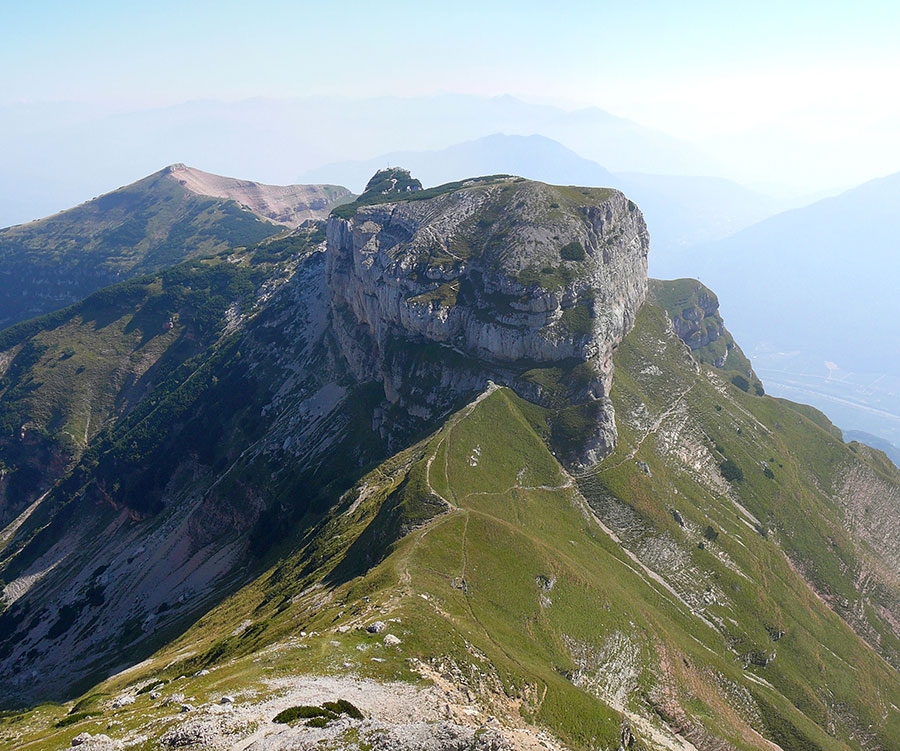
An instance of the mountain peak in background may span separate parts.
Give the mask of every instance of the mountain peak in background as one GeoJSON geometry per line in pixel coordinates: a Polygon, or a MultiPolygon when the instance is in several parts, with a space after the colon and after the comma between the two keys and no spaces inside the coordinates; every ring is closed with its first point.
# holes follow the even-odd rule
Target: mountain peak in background
{"type": "Polygon", "coordinates": [[[653,269],[656,274],[696,275],[720,294],[731,329],[740,340],[773,393],[811,403],[824,410],[845,430],[863,430],[900,446],[900,329],[896,326],[900,316],[900,265],[897,260],[900,234],[900,172],[865,183],[840,195],[772,216],[725,239],[689,248],[684,253],[656,257],[653,269]]]}
{"type": "Polygon", "coordinates": [[[194,257],[241,245],[249,245],[311,219],[324,219],[333,206],[353,198],[347,189],[330,185],[272,186],[215,175],[176,163],[128,185],[46,218],[0,230],[0,327],[74,303],[101,287],[194,257]]]}
{"type": "MultiPolygon", "coordinates": [[[[93,112],[90,107],[21,104],[5,107],[0,122],[0,138],[6,147],[0,155],[0,226],[40,216],[81,201],[113,185],[119,185],[174,161],[204,165],[217,174],[247,175],[264,182],[283,183],[295,180],[295,175],[341,160],[358,160],[402,150],[438,150],[459,142],[501,133],[528,135],[540,133],[611,169],[670,174],[722,174],[720,169],[690,144],[595,108],[573,112],[558,107],[528,103],[510,96],[441,95],[412,97],[317,97],[286,99],[255,98],[231,102],[193,101],[168,107],[112,113],[93,112]],[[364,113],[366,127],[359,127],[360,113],[364,113]]],[[[488,168],[459,174],[453,179],[498,172],[488,168]]],[[[350,188],[360,192],[372,169],[350,188]]],[[[552,181],[583,184],[577,177],[552,181]]],[[[391,164],[413,164],[399,159],[391,164]]]]}
{"type": "Polygon", "coordinates": [[[571,184],[600,186],[612,186],[614,179],[612,174],[600,165],[583,158],[557,141],[541,135],[515,135],[495,133],[490,135],[455,144],[442,149],[417,151],[408,150],[393,152],[367,159],[332,163],[305,172],[299,179],[312,182],[336,179],[354,189],[360,189],[372,173],[388,164],[404,164],[429,187],[464,179],[474,174],[513,174],[553,184],[571,184]]]}
{"type": "Polygon", "coordinates": [[[472,174],[512,174],[557,185],[587,185],[620,189],[640,205],[653,240],[652,272],[660,259],[670,263],[669,270],[686,246],[723,238],[786,207],[778,201],[723,178],[689,175],[650,174],[640,172],[615,173],[547,136],[496,133],[437,150],[392,152],[371,159],[337,162],[305,172],[298,178],[305,182],[336,182],[360,191],[372,172],[388,164],[406,164],[427,187],[460,180],[472,174]]]}
{"type": "Polygon", "coordinates": [[[293,229],[309,219],[322,219],[338,201],[352,197],[347,189],[336,185],[297,185],[275,186],[211,174],[179,163],[165,168],[160,174],[168,176],[197,195],[232,200],[261,217],[293,229]]]}

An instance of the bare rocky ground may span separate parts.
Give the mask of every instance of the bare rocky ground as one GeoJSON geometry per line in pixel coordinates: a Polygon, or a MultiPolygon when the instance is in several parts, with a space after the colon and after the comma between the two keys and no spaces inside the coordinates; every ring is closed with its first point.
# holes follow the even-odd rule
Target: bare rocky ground
{"type": "Polygon", "coordinates": [[[350,194],[348,190],[339,186],[299,185],[274,186],[207,173],[184,165],[179,164],[170,166],[170,176],[194,193],[220,198],[235,200],[257,214],[277,223],[293,228],[297,227],[304,221],[312,219],[325,219],[332,207],[334,201],[350,194]]]}
{"type": "MultiPolygon", "coordinates": [[[[80,734],[71,745],[85,751],[124,751],[130,748],[191,749],[245,751],[296,751],[336,749],[384,751],[562,751],[563,747],[542,731],[526,726],[518,715],[490,716],[454,687],[435,684],[419,687],[403,682],[379,682],[347,676],[300,676],[272,679],[265,696],[252,692],[220,697],[219,701],[194,706],[191,697],[177,691],[155,696],[157,701],[178,713],[164,722],[167,728],[153,722],[116,740],[105,734],[80,734]],[[306,727],[301,720],[291,726],[272,722],[277,713],[295,706],[316,706],[343,698],[361,710],[365,719],[357,720],[344,716],[322,728],[306,727]],[[154,745],[151,738],[160,738],[154,745]]],[[[111,703],[122,707],[135,699],[124,694],[111,703]]]]}

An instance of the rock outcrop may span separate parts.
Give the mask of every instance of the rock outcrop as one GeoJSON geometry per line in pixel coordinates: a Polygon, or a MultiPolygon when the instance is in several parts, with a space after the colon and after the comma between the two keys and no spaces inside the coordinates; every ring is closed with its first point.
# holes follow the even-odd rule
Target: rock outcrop
{"type": "Polygon", "coordinates": [[[678,336],[694,350],[707,346],[724,335],[725,330],[724,323],[718,313],[719,305],[717,297],[709,290],[701,286],[691,304],[684,307],[680,315],[672,317],[673,328],[678,336]]]}
{"type": "Polygon", "coordinates": [[[743,391],[751,388],[760,396],[764,390],[749,361],[725,326],[719,311],[719,302],[716,294],[696,279],[657,280],[651,279],[648,288],[648,299],[666,310],[675,333],[690,349],[696,359],[702,363],[734,374],[743,391]]]}
{"type": "Polygon", "coordinates": [[[521,377],[533,369],[587,365],[577,385],[569,385],[567,403],[598,405],[594,437],[570,463],[590,465],[612,448],[615,438],[609,394],[612,353],[630,327],[646,295],[648,235],[640,210],[622,194],[614,190],[562,188],[510,177],[469,181],[450,191],[386,197],[382,203],[352,205],[328,221],[328,275],[335,335],[346,360],[359,380],[383,382],[387,400],[404,411],[428,419],[492,379],[545,402],[551,397],[545,388],[521,377]],[[431,384],[421,401],[416,384],[424,379],[431,384]],[[422,353],[428,351],[431,363],[422,363],[422,353]]]}

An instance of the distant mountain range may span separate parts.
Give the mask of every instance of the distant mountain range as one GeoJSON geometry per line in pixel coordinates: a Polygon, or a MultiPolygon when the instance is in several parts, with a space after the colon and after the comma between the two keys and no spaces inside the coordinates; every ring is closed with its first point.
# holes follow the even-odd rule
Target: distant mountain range
{"type": "Polygon", "coordinates": [[[127,184],[167,163],[185,162],[219,174],[244,175],[267,183],[285,184],[302,172],[339,160],[360,159],[401,150],[434,150],[499,132],[522,135],[543,134],[612,170],[672,174],[721,174],[717,165],[690,144],[595,108],[569,111],[554,106],[530,104],[509,96],[491,97],[446,95],[424,97],[253,99],[234,102],[196,101],[168,107],[138,111],[99,112],[84,104],[23,104],[0,107],[0,138],[5,146],[0,156],[0,226],[27,221],[76,204],[107,190],[109,185],[127,184]]]}
{"type": "Polygon", "coordinates": [[[397,151],[367,159],[337,162],[321,166],[303,173],[298,177],[298,181],[317,181],[328,175],[355,192],[361,192],[367,181],[376,170],[391,166],[403,166],[429,187],[465,178],[473,174],[512,174],[553,184],[573,184],[612,187],[617,178],[607,169],[567,148],[558,142],[541,135],[515,135],[493,134],[437,150],[419,151],[411,150],[397,151]]]}
{"type": "Polygon", "coordinates": [[[427,185],[438,185],[473,174],[512,174],[553,184],[577,184],[620,189],[641,206],[652,236],[651,273],[658,275],[656,268],[661,258],[669,259],[690,245],[727,236],[783,209],[785,204],[722,178],[624,172],[616,173],[545,136],[494,134],[438,150],[424,151],[404,150],[369,159],[334,163],[310,170],[297,177],[298,182],[335,182],[360,192],[373,171],[388,166],[404,166],[427,185]]]}
{"type": "Polygon", "coordinates": [[[900,303],[897,291],[900,287],[900,173],[869,182],[833,198],[771,217],[728,238],[697,247],[681,255],[659,258],[654,270],[657,275],[695,275],[721,295],[724,313],[734,334],[754,358],[754,363],[766,384],[782,384],[786,396],[808,400],[829,412],[846,429],[859,428],[897,442],[900,438],[900,303]]]}

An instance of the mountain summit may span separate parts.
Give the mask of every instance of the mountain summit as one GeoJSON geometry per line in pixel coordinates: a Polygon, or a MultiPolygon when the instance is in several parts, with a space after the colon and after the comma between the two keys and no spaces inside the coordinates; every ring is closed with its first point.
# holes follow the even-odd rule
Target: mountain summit
{"type": "Polygon", "coordinates": [[[0,230],[0,327],[75,303],[100,287],[148,273],[187,259],[233,247],[252,244],[311,219],[324,219],[332,207],[352,197],[346,189],[327,185],[301,186],[270,186],[213,175],[182,165],[172,165],[143,179],[70,209],[40,220],[0,230]]]}
{"type": "Polygon", "coordinates": [[[164,169],[160,174],[171,179],[197,195],[234,201],[258,216],[287,227],[295,228],[305,221],[325,218],[330,210],[337,204],[352,197],[348,189],[331,185],[297,185],[277,186],[215,175],[181,164],[174,164],[164,169]]]}
{"type": "Polygon", "coordinates": [[[355,203],[338,208],[328,226],[329,255],[327,264],[333,308],[347,312],[335,318],[334,332],[348,352],[347,363],[360,380],[380,380],[396,405],[400,425],[405,414],[440,414],[466,393],[485,386],[487,378],[510,385],[541,403],[562,399],[589,428],[576,438],[559,427],[560,451],[570,462],[592,464],[611,449],[616,438],[609,392],[612,372],[611,353],[631,326],[646,293],[646,268],[649,239],[641,214],[633,203],[614,190],[564,188],[502,176],[454,183],[431,191],[369,190],[355,203]],[[416,363],[416,376],[405,384],[403,376],[420,356],[401,344],[433,346],[434,364],[416,363]],[[549,388],[536,373],[547,367],[559,367],[561,382],[549,388]]]}

